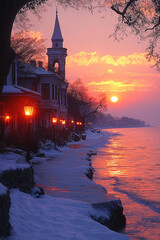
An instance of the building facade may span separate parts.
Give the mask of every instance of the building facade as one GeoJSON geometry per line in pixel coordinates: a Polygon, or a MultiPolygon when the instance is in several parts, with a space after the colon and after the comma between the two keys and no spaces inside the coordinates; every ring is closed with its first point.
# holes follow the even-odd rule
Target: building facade
{"type": "Polygon", "coordinates": [[[58,18],[58,14],[56,10],[56,16],[53,34],[51,39],[52,47],[47,49],[48,61],[48,70],[44,70],[42,61],[37,63],[33,60],[28,64],[20,62],[18,64],[18,85],[24,87],[41,94],[40,109],[39,121],[40,126],[48,128],[52,123],[51,118],[56,117],[63,119],[67,119],[67,92],[68,84],[65,78],[65,61],[67,54],[67,49],[63,47],[63,39],[58,18]]]}

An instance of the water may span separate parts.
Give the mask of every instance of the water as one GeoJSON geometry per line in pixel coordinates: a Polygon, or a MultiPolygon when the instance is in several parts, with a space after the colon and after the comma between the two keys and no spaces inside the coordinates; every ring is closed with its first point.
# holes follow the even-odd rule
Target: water
{"type": "Polygon", "coordinates": [[[92,158],[93,166],[95,168],[94,179],[95,182],[104,186],[108,191],[121,199],[124,209],[124,213],[127,219],[127,224],[125,229],[123,232],[133,240],[143,239],[144,240],[160,240],[160,128],[130,128],[128,129],[119,129],[105,130],[114,133],[118,133],[119,135],[113,134],[109,144],[104,144],[103,148],[98,149],[98,154],[92,158]]]}

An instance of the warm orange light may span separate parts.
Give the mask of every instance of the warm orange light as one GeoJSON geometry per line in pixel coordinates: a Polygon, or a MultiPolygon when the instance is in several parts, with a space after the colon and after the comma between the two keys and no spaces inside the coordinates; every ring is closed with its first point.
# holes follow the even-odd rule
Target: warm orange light
{"type": "Polygon", "coordinates": [[[71,123],[74,123],[74,120],[71,120],[71,123]]]}
{"type": "Polygon", "coordinates": [[[9,121],[11,117],[8,115],[5,116],[5,121],[9,121]]]}
{"type": "Polygon", "coordinates": [[[112,96],[111,99],[112,102],[115,103],[118,101],[118,97],[116,96],[112,96]]]}
{"type": "Polygon", "coordinates": [[[64,125],[65,125],[66,121],[67,120],[60,120],[61,124],[64,125]]]}
{"type": "Polygon", "coordinates": [[[76,122],[76,125],[82,125],[82,122],[76,122]]]}
{"type": "Polygon", "coordinates": [[[52,123],[55,123],[53,124],[57,123],[58,119],[55,117],[52,118],[52,123]]]}
{"type": "Polygon", "coordinates": [[[32,106],[24,106],[25,115],[28,116],[32,116],[33,115],[33,111],[34,107],[32,106]]]}

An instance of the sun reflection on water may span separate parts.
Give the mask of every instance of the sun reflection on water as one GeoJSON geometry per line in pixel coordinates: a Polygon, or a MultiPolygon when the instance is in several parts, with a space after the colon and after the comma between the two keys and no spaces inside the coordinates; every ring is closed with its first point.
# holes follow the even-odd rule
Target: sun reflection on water
{"type": "MultiPolygon", "coordinates": [[[[106,147],[99,149],[97,156],[93,156],[93,167],[95,168],[94,179],[95,182],[102,185],[107,189],[109,193],[113,194],[122,200],[125,214],[127,217],[127,226],[125,230],[131,239],[136,240],[134,239],[156,240],[160,239],[160,232],[159,228],[160,220],[160,205],[159,201],[160,193],[160,177],[159,179],[160,167],[159,163],[160,155],[160,128],[141,128],[137,129],[114,129],[114,132],[120,133],[122,135],[116,135],[111,138],[109,143],[106,147]]],[[[106,130],[112,132],[113,130],[106,130]]]]}

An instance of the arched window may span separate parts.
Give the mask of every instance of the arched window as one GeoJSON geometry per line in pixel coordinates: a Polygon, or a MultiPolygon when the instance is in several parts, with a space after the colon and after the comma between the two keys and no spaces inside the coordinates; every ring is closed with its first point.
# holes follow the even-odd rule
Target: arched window
{"type": "Polygon", "coordinates": [[[60,63],[56,62],[54,64],[54,71],[57,73],[59,73],[59,64],[60,63]]]}

